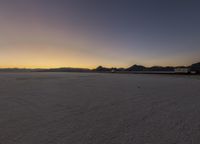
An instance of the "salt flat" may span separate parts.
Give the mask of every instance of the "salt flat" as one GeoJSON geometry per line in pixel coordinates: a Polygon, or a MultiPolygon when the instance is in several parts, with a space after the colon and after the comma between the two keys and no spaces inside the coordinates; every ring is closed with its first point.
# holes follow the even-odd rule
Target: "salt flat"
{"type": "Polygon", "coordinates": [[[197,75],[196,77],[186,76],[154,75],[102,74],[76,73],[0,73],[0,144],[200,144],[200,79],[197,75]]]}

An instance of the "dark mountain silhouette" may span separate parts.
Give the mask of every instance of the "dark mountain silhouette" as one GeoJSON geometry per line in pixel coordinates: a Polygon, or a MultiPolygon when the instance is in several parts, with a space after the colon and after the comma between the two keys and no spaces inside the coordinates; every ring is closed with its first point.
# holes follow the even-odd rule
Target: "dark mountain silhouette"
{"type": "Polygon", "coordinates": [[[126,71],[174,71],[175,68],[173,67],[165,67],[159,66],[147,67],[140,65],[134,65],[126,69],[126,71]]]}
{"type": "Polygon", "coordinates": [[[149,71],[174,71],[175,68],[173,67],[168,67],[170,66],[166,67],[158,66],[154,66],[146,69],[149,71]]]}
{"type": "Polygon", "coordinates": [[[125,69],[124,68],[118,69],[120,68],[108,68],[101,66],[100,66],[93,70],[93,71],[98,72],[125,72],[125,73],[127,72],[144,73],[142,72],[147,73],[181,73],[179,74],[183,73],[187,74],[193,71],[194,72],[197,74],[200,74],[200,63],[196,63],[189,66],[178,66],[174,67],[170,66],[162,67],[164,66],[157,66],[147,67],[140,65],[136,65],[136,64],[130,67],[125,69]],[[187,73],[185,72],[188,71],[187,73]]]}
{"type": "Polygon", "coordinates": [[[26,69],[12,68],[3,68],[5,69],[0,69],[0,72],[88,72],[92,71],[90,69],[78,68],[59,68],[45,69],[26,69]]]}
{"type": "Polygon", "coordinates": [[[140,65],[134,65],[126,69],[126,71],[143,71],[147,69],[144,67],[145,66],[140,65]]]}
{"type": "Polygon", "coordinates": [[[2,68],[1,67],[0,72],[32,72],[34,70],[30,69],[26,69],[14,68],[2,68]]]}
{"type": "Polygon", "coordinates": [[[92,71],[101,72],[116,72],[123,71],[126,69],[122,68],[108,68],[101,66],[98,67],[92,71]]]}
{"type": "Polygon", "coordinates": [[[167,67],[159,66],[147,67],[140,65],[136,65],[136,64],[130,67],[125,69],[126,68],[109,68],[101,66],[100,66],[95,69],[91,70],[92,69],[76,68],[60,68],[42,69],[28,69],[12,68],[8,68],[0,69],[0,72],[113,72],[124,72],[124,73],[128,72],[132,72],[143,73],[141,72],[148,73],[155,73],[164,72],[174,73],[176,69],[188,69],[190,73],[191,72],[198,74],[200,74],[200,62],[198,63],[193,64],[190,66],[181,66],[173,67],[169,66],[167,67]]]}
{"type": "Polygon", "coordinates": [[[100,66],[95,69],[94,70],[94,71],[101,72],[107,72],[113,70],[111,68],[107,68],[102,66],[100,66]]]}
{"type": "Polygon", "coordinates": [[[54,68],[50,69],[39,69],[35,71],[44,72],[89,72],[90,70],[91,69],[77,68],[54,68]]]}
{"type": "Polygon", "coordinates": [[[196,73],[200,74],[200,62],[198,63],[192,64],[190,67],[190,69],[191,71],[195,71],[196,73]]]}

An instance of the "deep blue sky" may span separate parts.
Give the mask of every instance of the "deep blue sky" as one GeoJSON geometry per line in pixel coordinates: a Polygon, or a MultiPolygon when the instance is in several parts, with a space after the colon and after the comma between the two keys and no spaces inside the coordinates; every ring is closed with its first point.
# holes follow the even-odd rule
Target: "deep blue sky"
{"type": "Polygon", "coordinates": [[[62,66],[79,67],[94,67],[99,65],[125,67],[136,63],[148,66],[155,65],[187,65],[194,62],[200,61],[200,1],[196,0],[0,0],[0,19],[1,23],[0,28],[0,51],[0,67],[58,67],[62,66]]]}

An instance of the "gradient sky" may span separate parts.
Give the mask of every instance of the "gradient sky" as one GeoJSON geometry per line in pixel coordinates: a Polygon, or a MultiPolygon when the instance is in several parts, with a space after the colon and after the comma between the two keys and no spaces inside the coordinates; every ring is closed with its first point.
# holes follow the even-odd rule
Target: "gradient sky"
{"type": "Polygon", "coordinates": [[[146,66],[159,65],[168,66],[175,65],[188,65],[192,63],[200,61],[200,1],[196,0],[0,0],[0,67],[40,68],[59,67],[76,67],[93,68],[99,65],[119,67],[127,67],[134,64],[141,64],[146,66]]]}

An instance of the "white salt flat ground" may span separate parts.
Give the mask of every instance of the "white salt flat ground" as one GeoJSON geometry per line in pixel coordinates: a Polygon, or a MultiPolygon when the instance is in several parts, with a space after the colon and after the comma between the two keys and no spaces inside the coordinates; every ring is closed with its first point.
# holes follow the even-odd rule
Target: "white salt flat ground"
{"type": "Polygon", "coordinates": [[[78,73],[20,73],[16,74],[0,73],[0,144],[200,144],[200,77],[156,75],[139,75],[117,74],[100,74],[78,73]]]}

